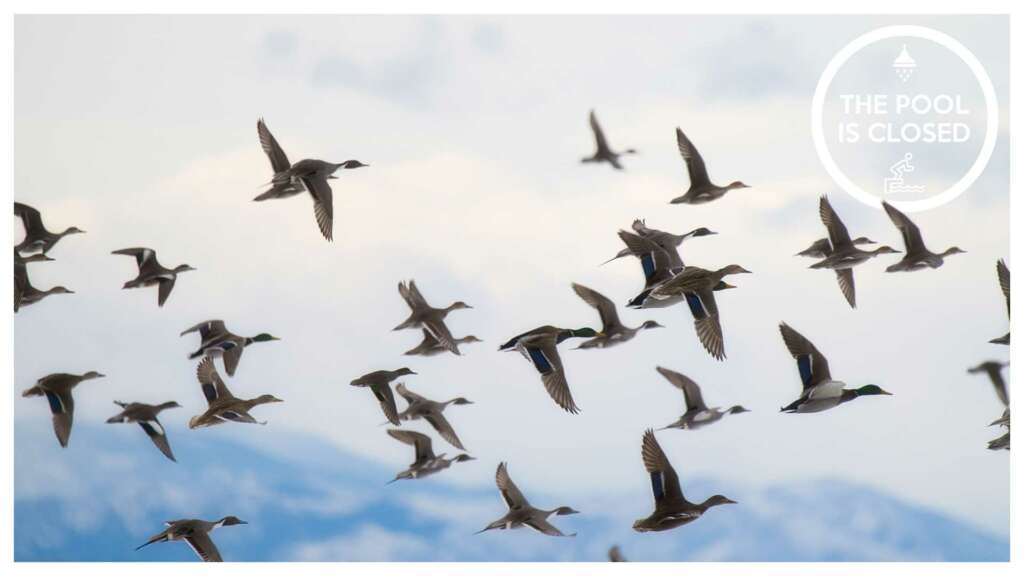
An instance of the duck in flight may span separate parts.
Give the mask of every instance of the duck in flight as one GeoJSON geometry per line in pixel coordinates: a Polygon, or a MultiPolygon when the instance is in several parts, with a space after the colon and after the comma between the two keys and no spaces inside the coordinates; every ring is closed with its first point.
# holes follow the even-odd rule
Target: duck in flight
{"type": "Polygon", "coordinates": [[[189,428],[192,429],[217,425],[227,422],[234,422],[266,425],[266,422],[259,422],[248,413],[251,409],[262,404],[284,402],[271,394],[265,394],[253,399],[243,399],[233,396],[217,372],[212,359],[206,356],[197,367],[197,377],[204,395],[208,403],[208,407],[205,412],[190,419],[189,428]]]}
{"type": "Polygon", "coordinates": [[[115,250],[111,254],[133,256],[136,260],[139,274],[132,280],[125,282],[123,289],[158,286],[158,306],[162,307],[168,298],[175,284],[177,275],[184,272],[197,270],[187,264],[182,264],[172,269],[165,268],[158,263],[154,249],[138,247],[115,250]]]}
{"type": "Polygon", "coordinates": [[[634,521],[633,528],[638,532],[666,531],[693,522],[699,518],[712,507],[725,504],[735,504],[736,502],[722,495],[715,495],[698,504],[688,502],[681,489],[678,476],[655,437],[653,430],[648,429],[643,436],[641,455],[645,469],[650,476],[655,503],[655,510],[648,517],[634,521]]]}
{"type": "Polygon", "coordinates": [[[397,426],[401,424],[393,392],[390,386],[390,382],[404,375],[413,375],[417,373],[406,367],[394,371],[382,370],[371,372],[351,381],[350,386],[369,388],[377,399],[385,416],[390,423],[397,426]]]}
{"type": "Polygon", "coordinates": [[[740,181],[734,181],[725,186],[719,186],[711,182],[703,159],[698,150],[684,133],[677,126],[676,131],[677,147],[686,165],[691,185],[685,194],[672,200],[670,204],[701,204],[713,201],[722,197],[731,190],[736,189],[749,188],[749,186],[740,181]]]}
{"type": "Polygon", "coordinates": [[[138,423],[162,454],[172,461],[176,461],[169,444],[164,428],[158,419],[158,414],[166,409],[181,407],[175,400],[155,405],[135,402],[129,403],[114,401],[115,404],[123,409],[120,413],[108,419],[106,423],[138,423]]]}
{"type": "Polygon", "coordinates": [[[784,413],[803,413],[818,412],[830,409],[863,396],[892,394],[872,384],[853,389],[845,389],[845,383],[832,379],[827,360],[811,342],[785,323],[780,323],[780,333],[789,352],[796,361],[803,388],[799,398],[780,410],[784,413]]]}
{"type": "Polygon", "coordinates": [[[35,262],[52,261],[53,259],[42,253],[23,256],[15,249],[13,258],[14,264],[13,274],[14,282],[13,288],[14,304],[14,313],[18,312],[22,306],[33,304],[52,294],[68,294],[74,292],[62,286],[56,286],[46,290],[40,290],[31,285],[28,274],[27,264],[35,262]]]}
{"type": "Polygon", "coordinates": [[[399,419],[404,421],[422,419],[426,420],[440,436],[453,446],[464,452],[465,448],[448,420],[442,412],[450,405],[468,405],[473,403],[462,396],[442,402],[431,400],[413,392],[400,382],[396,387],[396,391],[408,404],[407,408],[398,414],[399,419]]]}
{"type": "Polygon", "coordinates": [[[874,242],[864,237],[851,240],[846,227],[825,196],[821,196],[819,202],[819,216],[828,233],[828,237],[817,242],[798,255],[821,257],[822,261],[811,267],[830,268],[834,270],[841,291],[851,308],[856,308],[856,296],[854,278],[852,267],[859,258],[861,263],[873,255],[884,253],[885,245],[874,252],[860,250],[855,246],[874,242]],[[840,266],[847,263],[852,264],[848,267],[840,266]]]}
{"type": "Polygon", "coordinates": [[[325,239],[333,241],[333,192],[327,180],[338,178],[333,174],[340,169],[352,169],[369,166],[357,160],[347,160],[338,164],[316,159],[303,159],[292,165],[261,117],[257,124],[260,143],[270,162],[274,172],[271,188],[253,199],[259,201],[291,197],[304,191],[308,191],[314,203],[314,214],[319,228],[325,239]]]}
{"type": "Polygon", "coordinates": [[[665,429],[675,428],[682,429],[697,429],[711,424],[723,418],[724,414],[737,414],[750,411],[738,404],[724,411],[717,407],[708,408],[703,400],[701,390],[695,381],[680,373],[659,366],[655,369],[674,386],[683,392],[686,410],[682,416],[675,422],[665,427],[665,429]]]}
{"type": "Polygon", "coordinates": [[[90,371],[80,375],[61,373],[51,374],[39,379],[36,384],[22,393],[23,397],[45,396],[48,401],[52,415],[52,422],[54,430],[61,447],[67,447],[73,422],[74,410],[74,402],[72,390],[84,381],[105,377],[105,375],[95,371],[90,371]]]}
{"type": "Polygon", "coordinates": [[[167,542],[179,540],[184,540],[203,562],[223,562],[222,558],[217,548],[209,535],[214,529],[224,526],[242,525],[247,523],[234,516],[227,516],[215,521],[206,521],[199,519],[187,519],[165,521],[166,529],[148,540],[148,541],[135,549],[138,550],[151,544],[159,542],[167,542]]]}
{"type": "Polygon", "coordinates": [[[534,329],[514,337],[498,348],[502,351],[518,351],[531,362],[539,373],[546,390],[554,401],[567,412],[574,414],[579,413],[579,409],[575,403],[568,385],[563,365],[557,350],[557,345],[570,338],[576,337],[593,338],[600,334],[591,328],[567,329],[546,325],[534,329]]]}
{"type": "Polygon", "coordinates": [[[457,355],[461,355],[455,339],[446,325],[444,320],[452,310],[469,309],[473,307],[459,300],[444,308],[435,308],[429,305],[418,289],[414,280],[406,282],[399,282],[398,289],[401,296],[411,310],[409,317],[392,330],[412,329],[421,328],[427,331],[444,349],[457,355]]]}
{"type": "MultiPolygon", "coordinates": [[[[660,292],[658,298],[652,297],[654,290],[661,285],[666,283],[686,267],[683,263],[675,249],[666,249],[647,238],[620,229],[619,236],[639,260],[645,279],[644,289],[626,304],[631,308],[658,308],[669,307],[686,299],[683,294],[670,295],[660,292]]],[[[721,281],[712,290],[718,291],[735,287],[721,281]]]]}
{"type": "Polygon", "coordinates": [[[14,215],[19,217],[22,221],[25,233],[23,240],[15,246],[16,251],[23,253],[41,252],[45,254],[51,249],[64,237],[68,235],[84,233],[84,231],[76,227],[72,226],[59,233],[50,232],[43,224],[40,212],[35,208],[19,202],[14,202],[14,215]]]}
{"type": "Polygon", "coordinates": [[[463,462],[474,460],[472,456],[461,454],[449,459],[445,458],[445,454],[435,455],[430,437],[422,433],[408,430],[388,429],[388,434],[393,438],[405,444],[413,446],[415,451],[415,460],[407,469],[399,472],[391,482],[406,479],[416,479],[423,478],[449,468],[453,462],[463,462]]]}
{"type": "Polygon", "coordinates": [[[525,526],[545,535],[562,537],[567,536],[574,537],[575,533],[565,535],[547,520],[551,515],[569,515],[579,513],[570,507],[563,506],[550,510],[539,509],[532,506],[509,476],[506,463],[502,462],[498,467],[496,473],[496,484],[500,493],[508,508],[508,512],[502,517],[492,522],[476,534],[495,529],[504,530],[521,528],[525,526]]]}
{"type": "Polygon", "coordinates": [[[975,374],[986,374],[991,382],[998,398],[1004,406],[1004,410],[1000,418],[992,422],[990,426],[1001,426],[1007,428],[1007,432],[1003,435],[988,442],[988,449],[993,450],[1010,450],[1010,410],[1007,386],[1002,374],[1002,369],[1010,364],[997,361],[987,361],[968,369],[968,373],[975,374]]]}
{"type": "MultiPolygon", "coordinates": [[[[1010,272],[1004,260],[999,259],[996,266],[999,285],[1006,302],[1008,318],[1010,313],[1010,272]]],[[[1010,332],[1009,331],[1004,335],[989,341],[989,343],[1010,345],[1010,332]]]]}
{"type": "Polygon", "coordinates": [[[222,320],[207,320],[199,323],[181,332],[180,336],[195,332],[199,333],[201,340],[199,348],[188,356],[189,359],[195,359],[205,355],[211,356],[222,355],[225,370],[229,376],[234,376],[242,354],[245,348],[253,343],[275,341],[280,339],[268,333],[261,333],[251,337],[245,337],[239,336],[229,331],[222,320]]]}
{"type": "MultiPolygon", "coordinates": [[[[718,234],[705,227],[700,227],[679,235],[647,227],[644,220],[638,219],[633,222],[631,228],[635,234],[652,242],[667,252],[673,257],[674,267],[682,267],[683,263],[678,253],[678,248],[688,239],[718,234]]],[[[621,249],[614,257],[606,261],[602,265],[623,257],[630,256],[641,258],[647,250],[634,251],[634,247],[627,243],[626,248],[621,249]]]]}
{"type": "Polygon", "coordinates": [[[621,152],[614,152],[609,146],[606,138],[593,110],[591,110],[589,116],[589,123],[595,139],[596,146],[596,150],[592,156],[582,158],[581,163],[590,163],[607,162],[617,170],[623,170],[618,158],[624,155],[636,154],[635,150],[631,148],[621,152]]]}
{"type": "Polygon", "coordinates": [[[709,270],[693,266],[688,266],[671,278],[652,289],[648,297],[655,300],[670,299],[677,301],[682,297],[687,304],[694,319],[694,324],[697,336],[706,351],[717,360],[725,360],[724,342],[717,305],[715,299],[714,292],[722,289],[734,287],[723,283],[724,276],[750,272],[741,266],[734,264],[715,270],[709,270]]]}
{"type": "MultiPolygon", "coordinates": [[[[419,356],[433,356],[448,352],[426,328],[422,328],[423,338],[417,346],[403,353],[404,355],[419,356]]],[[[473,335],[453,339],[456,346],[464,344],[482,342],[482,340],[473,335]]]]}
{"type": "Polygon", "coordinates": [[[964,253],[966,252],[955,245],[938,254],[931,252],[924,244],[919,228],[904,214],[888,203],[883,201],[882,205],[890,219],[902,235],[906,251],[904,257],[898,262],[886,268],[887,272],[913,271],[928,268],[936,269],[944,264],[944,259],[951,255],[964,253]]]}
{"type": "Polygon", "coordinates": [[[598,336],[584,342],[577,347],[581,349],[610,347],[631,340],[639,331],[664,327],[652,319],[645,321],[638,327],[627,327],[619,319],[615,304],[609,299],[595,290],[573,282],[572,286],[577,295],[589,305],[598,311],[602,324],[602,328],[598,336]]]}

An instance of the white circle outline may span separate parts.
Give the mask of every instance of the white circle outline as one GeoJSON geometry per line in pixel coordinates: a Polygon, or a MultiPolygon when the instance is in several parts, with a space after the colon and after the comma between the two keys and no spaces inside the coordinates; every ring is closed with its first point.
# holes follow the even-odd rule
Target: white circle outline
{"type": "Polygon", "coordinates": [[[839,69],[858,51],[875,42],[895,37],[911,37],[930,40],[952,51],[969,67],[982,89],[987,111],[986,134],[980,151],[974,163],[962,178],[943,192],[923,200],[890,202],[899,209],[908,212],[922,211],[943,205],[955,199],[974,183],[986,167],[994,150],[998,133],[998,104],[993,84],[984,67],[971,51],[954,38],[935,29],[916,25],[895,25],[876,29],[862,35],[850,42],[834,55],[821,75],[812,100],[812,135],[815,149],[826,170],[835,182],[850,195],[869,206],[880,208],[882,203],[878,197],[865,191],[847,177],[836,163],[829,151],[825,139],[823,123],[823,112],[826,93],[839,69]]]}

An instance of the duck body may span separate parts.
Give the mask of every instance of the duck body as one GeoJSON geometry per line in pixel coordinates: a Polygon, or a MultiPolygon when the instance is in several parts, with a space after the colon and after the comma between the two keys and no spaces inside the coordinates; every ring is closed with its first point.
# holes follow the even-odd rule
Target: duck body
{"type": "Polygon", "coordinates": [[[97,371],[90,371],[81,375],[62,373],[51,374],[39,379],[34,386],[23,391],[22,397],[46,396],[52,415],[53,429],[62,448],[67,448],[73,422],[74,410],[74,402],[72,390],[84,381],[106,377],[97,371]]]}
{"type": "Polygon", "coordinates": [[[652,320],[645,321],[640,327],[627,327],[619,319],[615,305],[612,301],[595,290],[573,282],[572,286],[577,295],[598,312],[602,323],[602,328],[596,337],[585,341],[578,347],[579,349],[602,348],[611,347],[631,340],[636,334],[642,330],[661,327],[658,323],[652,320]]]}
{"type": "Polygon", "coordinates": [[[500,518],[490,523],[481,530],[477,534],[491,530],[508,530],[526,527],[545,535],[561,537],[567,536],[574,537],[575,533],[566,535],[548,521],[549,516],[556,515],[561,516],[579,513],[570,507],[564,506],[549,510],[540,509],[532,506],[509,476],[506,462],[501,462],[498,467],[496,474],[496,483],[500,493],[508,508],[508,512],[500,518]]]}
{"type": "Polygon", "coordinates": [[[450,423],[444,415],[445,409],[451,405],[469,405],[473,403],[462,396],[442,402],[431,400],[413,392],[400,382],[396,385],[396,390],[408,404],[407,408],[397,415],[401,421],[424,419],[448,442],[455,447],[461,450],[466,450],[450,423]]]}
{"type": "Polygon", "coordinates": [[[135,278],[124,283],[123,289],[129,289],[158,286],[158,306],[163,306],[173,289],[178,274],[189,271],[194,271],[194,268],[186,264],[179,265],[173,269],[164,268],[158,261],[154,250],[148,248],[137,247],[115,250],[111,254],[132,256],[136,259],[138,273],[135,278]]]}
{"type": "MultiPolygon", "coordinates": [[[[423,337],[422,341],[415,347],[405,352],[404,355],[425,356],[427,357],[434,356],[449,352],[447,348],[443,347],[426,328],[422,329],[423,337]]],[[[471,335],[453,339],[456,346],[464,344],[482,342],[478,337],[471,335]]]]}
{"type": "Polygon", "coordinates": [[[919,227],[904,214],[888,203],[883,201],[882,206],[892,222],[902,234],[905,247],[905,255],[900,261],[886,268],[886,272],[907,272],[925,269],[936,269],[942,266],[946,257],[956,254],[964,253],[963,249],[953,246],[939,254],[930,251],[925,245],[919,227]]]}
{"type": "Polygon", "coordinates": [[[225,422],[232,422],[256,424],[267,424],[258,421],[250,415],[249,411],[259,405],[282,402],[282,400],[269,394],[250,399],[237,398],[232,394],[218,374],[211,358],[207,357],[202,360],[197,368],[197,379],[200,383],[204,395],[208,403],[208,409],[201,414],[190,419],[189,425],[191,429],[207,427],[221,424],[225,422]]]}
{"type": "Polygon", "coordinates": [[[418,289],[414,281],[400,282],[397,289],[411,311],[409,317],[392,330],[413,329],[422,329],[432,337],[442,348],[457,355],[461,355],[457,345],[458,341],[453,337],[444,320],[451,311],[461,309],[469,309],[473,307],[461,301],[457,301],[445,308],[435,308],[429,305],[418,289]]]}
{"type": "Polygon", "coordinates": [[[644,435],[641,453],[645,469],[650,476],[655,503],[655,510],[648,516],[634,522],[633,528],[638,532],[654,532],[670,530],[690,523],[698,519],[712,507],[724,504],[736,504],[733,500],[721,495],[715,495],[698,504],[692,503],[685,498],[681,489],[678,476],[656,439],[653,430],[647,430],[644,435]]]}
{"type": "Polygon", "coordinates": [[[703,399],[701,390],[697,383],[690,378],[678,372],[659,366],[657,370],[667,381],[683,393],[686,409],[682,416],[675,422],[665,427],[668,428],[687,429],[694,430],[709,425],[720,420],[727,414],[737,414],[750,411],[738,405],[724,411],[717,407],[708,408],[703,399]]]}
{"type": "Polygon", "coordinates": [[[201,560],[208,562],[223,562],[222,557],[209,535],[214,529],[225,526],[248,524],[234,516],[227,516],[216,521],[207,521],[199,519],[189,519],[173,520],[165,522],[167,529],[150,538],[147,542],[136,548],[138,550],[154,543],[162,542],[185,541],[201,560]]]}
{"type": "Polygon", "coordinates": [[[14,247],[16,251],[27,254],[37,252],[45,254],[50,250],[63,238],[68,235],[83,233],[85,232],[73,226],[59,233],[50,232],[43,224],[41,216],[38,210],[20,202],[14,202],[14,215],[21,218],[25,231],[25,235],[22,241],[14,247]]]}
{"type": "Polygon", "coordinates": [[[828,360],[810,341],[785,323],[780,323],[780,333],[789,352],[796,361],[803,388],[800,397],[779,410],[788,413],[813,413],[828,410],[862,396],[892,395],[876,385],[870,384],[854,389],[846,389],[844,383],[831,377],[828,360]]]}
{"type": "Polygon", "coordinates": [[[518,351],[525,358],[532,363],[540,375],[545,388],[553,400],[564,410],[576,415],[579,410],[574,401],[568,385],[563,365],[557,350],[557,344],[574,337],[595,337],[599,334],[591,328],[566,329],[545,325],[514,337],[498,348],[503,351],[518,351]]]}
{"type": "Polygon", "coordinates": [[[677,147],[686,165],[690,181],[690,186],[685,194],[672,200],[671,204],[703,204],[719,199],[732,190],[736,189],[749,188],[745,183],[736,180],[725,186],[719,186],[711,182],[708,173],[704,160],[697,149],[681,129],[676,128],[677,147]]]}
{"type": "Polygon", "coordinates": [[[108,419],[106,423],[138,423],[143,430],[165,457],[172,461],[176,461],[166,436],[166,432],[158,418],[159,413],[166,409],[180,407],[179,403],[172,401],[166,402],[156,405],[135,402],[127,403],[117,401],[113,402],[123,409],[120,413],[108,419]]]}
{"type": "Polygon", "coordinates": [[[474,458],[463,453],[452,458],[445,458],[445,454],[435,455],[432,446],[432,441],[427,435],[414,431],[393,429],[389,429],[387,434],[403,443],[414,446],[416,455],[413,463],[405,470],[398,473],[392,482],[405,479],[420,479],[437,473],[450,467],[453,463],[473,460],[474,458]]]}
{"type": "Polygon", "coordinates": [[[415,375],[416,373],[406,367],[395,370],[380,370],[368,373],[350,382],[350,386],[369,388],[378,401],[383,412],[390,423],[394,425],[400,425],[400,421],[393,391],[390,386],[390,382],[403,375],[415,375]]]}
{"type": "Polygon", "coordinates": [[[245,337],[237,335],[229,331],[222,320],[207,320],[199,323],[181,332],[180,336],[195,332],[199,332],[201,340],[199,348],[188,355],[188,359],[195,359],[205,355],[213,356],[217,355],[222,356],[225,369],[229,376],[234,376],[243,351],[247,347],[255,343],[279,340],[280,339],[267,333],[261,333],[252,337],[245,337]]]}

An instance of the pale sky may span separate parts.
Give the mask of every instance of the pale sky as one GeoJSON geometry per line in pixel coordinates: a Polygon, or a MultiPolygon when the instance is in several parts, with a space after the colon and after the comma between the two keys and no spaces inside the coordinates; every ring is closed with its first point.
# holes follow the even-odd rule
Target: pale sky
{"type": "MultiPolygon", "coordinates": [[[[817,216],[818,197],[826,193],[851,232],[903,249],[899,235],[884,214],[854,201],[829,179],[811,146],[809,105],[818,76],[832,53],[864,31],[906,19],[859,17],[21,17],[15,23],[15,198],[39,208],[50,230],[76,225],[88,233],[65,239],[29,272],[36,287],[63,284],[76,291],[25,309],[15,317],[14,407],[19,459],[31,445],[41,453],[18,461],[15,498],[57,461],[88,458],[88,439],[139,434],[131,455],[164,467],[139,431],[105,426],[115,400],[182,403],[162,418],[171,439],[243,442],[255,451],[302,457],[305,445],[329,445],[341,463],[349,457],[396,472],[411,461],[411,450],[386,436],[376,400],[347,382],[368,371],[409,366],[419,374],[403,379],[411,389],[436,400],[465,395],[476,403],[447,413],[474,460],[423,481],[452,498],[466,490],[483,499],[467,524],[481,527],[504,512],[493,486],[495,464],[506,459],[519,486],[540,505],[625,509],[621,530],[651,511],[650,487],[639,456],[642,430],[675,421],[682,410],[682,396],[654,371],[657,364],[687,374],[701,385],[709,405],[742,404],[753,411],[698,431],[663,431],[658,437],[695,500],[728,489],[745,494],[840,480],[943,515],[999,539],[1008,538],[1009,458],[984,448],[1000,431],[985,426],[1003,410],[986,380],[965,370],[986,359],[1008,359],[1008,349],[986,343],[1008,329],[994,262],[1008,255],[1008,19],[995,17],[914,18],[960,39],[986,65],[1000,100],[1003,127],[991,164],[972,188],[949,206],[913,215],[931,249],[965,248],[940,269],[899,275],[883,272],[897,257],[880,258],[856,269],[858,310],[848,309],[831,274],[791,255],[826,234],[817,216]],[[598,266],[622,247],[615,233],[636,218],[677,234],[704,225],[720,234],[683,245],[683,260],[708,269],[736,263],[752,271],[718,299],[728,360],[717,363],[702,350],[685,308],[631,311],[623,306],[644,284],[635,260],[598,266]],[[666,326],[611,350],[560,350],[580,415],[565,414],[549,399],[534,369],[518,355],[497,353],[498,344],[537,325],[598,326],[597,314],[571,291],[572,281],[592,287],[615,301],[629,326],[653,318],[666,326]],[[283,340],[249,347],[230,386],[237,395],[275,394],[286,402],[256,409],[269,426],[187,430],[188,417],[205,408],[188,354],[198,342],[178,332],[209,318],[222,318],[236,334],[272,333],[283,340]],[[291,158],[360,159],[371,167],[341,174],[334,187],[334,244],[319,236],[308,197],[252,203],[272,175],[254,129],[261,116],[291,158]],[[895,396],[866,398],[819,415],[782,415],[777,410],[799,395],[799,377],[777,331],[781,320],[803,333],[829,358],[833,376],[851,385],[879,384],[895,396]],[[448,316],[454,335],[474,334],[486,342],[463,346],[463,357],[410,358],[400,355],[420,342],[419,331],[390,331],[409,314],[395,287],[411,277],[435,307],[462,299],[475,307],[448,316]],[[46,403],[19,394],[46,373],[91,370],[109,375],[76,390],[75,433],[63,454],[52,435],[46,403]],[[689,184],[673,138],[680,125],[702,152],[714,181],[742,180],[753,187],[703,206],[668,205],[689,184]],[[132,260],[108,252],[130,246],[151,246],[165,266],[190,263],[162,310],[154,289],[121,291],[136,271],[132,260]],[[585,116],[594,107],[614,148],[637,147],[624,172],[578,162],[594,147],[585,116]]],[[[161,516],[130,524],[135,539],[160,528],[161,516]]]]}

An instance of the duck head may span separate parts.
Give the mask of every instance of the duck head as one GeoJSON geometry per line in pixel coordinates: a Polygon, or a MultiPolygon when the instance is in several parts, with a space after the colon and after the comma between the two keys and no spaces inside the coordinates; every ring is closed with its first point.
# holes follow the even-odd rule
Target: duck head
{"type": "Polygon", "coordinates": [[[717,233],[705,227],[701,227],[693,230],[684,236],[691,237],[700,237],[712,235],[716,235],[717,233]]]}
{"type": "Polygon", "coordinates": [[[664,326],[653,320],[647,320],[642,323],[640,327],[642,329],[663,328],[664,326]]]}
{"type": "Polygon", "coordinates": [[[600,333],[589,327],[579,328],[581,329],[570,330],[572,336],[577,337],[582,337],[589,338],[596,337],[600,335],[600,333]]]}
{"type": "Polygon", "coordinates": [[[733,181],[724,188],[730,190],[735,189],[750,188],[750,186],[745,184],[740,181],[733,181]]]}
{"type": "Polygon", "coordinates": [[[719,270],[722,275],[726,275],[748,273],[753,273],[739,265],[731,264],[719,270]]]}
{"type": "Polygon", "coordinates": [[[244,524],[248,524],[248,522],[244,521],[233,515],[229,515],[224,517],[216,523],[220,526],[228,526],[244,524]]]}
{"type": "Polygon", "coordinates": [[[453,458],[454,463],[455,462],[464,462],[472,460],[475,460],[475,458],[467,454],[460,454],[453,458]]]}
{"type": "Polygon", "coordinates": [[[469,335],[462,338],[457,339],[457,343],[478,343],[483,341],[477,337],[472,335],[469,335]]]}
{"type": "Polygon", "coordinates": [[[340,163],[340,167],[344,169],[352,169],[364,167],[368,167],[369,165],[361,162],[357,160],[348,160],[340,163]]]}
{"type": "Polygon", "coordinates": [[[270,394],[264,394],[254,399],[254,403],[258,404],[275,403],[279,403],[284,401],[270,394]]]}
{"type": "Polygon", "coordinates": [[[402,367],[392,373],[396,376],[412,375],[417,374],[408,367],[402,367]]]}
{"type": "Polygon", "coordinates": [[[873,384],[869,384],[856,389],[855,391],[857,396],[882,395],[891,395],[893,394],[884,390],[880,387],[873,384]]]}
{"type": "Polygon", "coordinates": [[[856,245],[871,244],[876,244],[873,240],[863,236],[859,237],[852,241],[852,244],[856,245]]]}
{"type": "Polygon", "coordinates": [[[99,378],[104,378],[105,375],[96,371],[88,371],[81,376],[82,380],[87,380],[99,378]]]}
{"type": "Polygon", "coordinates": [[[161,410],[181,407],[180,404],[175,401],[168,401],[170,402],[165,402],[157,406],[161,410]]]}
{"type": "Polygon", "coordinates": [[[707,509],[718,505],[729,504],[735,504],[738,503],[722,495],[714,495],[707,499],[701,506],[702,508],[707,509]]]}
{"type": "Polygon", "coordinates": [[[648,518],[643,518],[635,521],[633,525],[634,530],[641,533],[651,531],[653,530],[653,526],[651,520],[648,518]]]}
{"type": "Polygon", "coordinates": [[[560,516],[565,515],[577,514],[580,512],[568,506],[562,506],[553,510],[552,513],[560,516]]]}
{"type": "Polygon", "coordinates": [[[944,251],[940,256],[945,257],[956,254],[967,253],[958,247],[954,246],[944,251]]]}
{"type": "Polygon", "coordinates": [[[183,264],[178,266],[172,271],[175,273],[181,273],[187,271],[195,271],[196,269],[187,264],[183,264]]]}
{"type": "Polygon", "coordinates": [[[268,333],[261,333],[251,338],[251,342],[265,342],[270,341],[281,340],[280,339],[268,333]]]}
{"type": "Polygon", "coordinates": [[[456,301],[447,307],[447,310],[450,311],[462,309],[472,309],[473,307],[462,301],[456,301]]]}
{"type": "Polygon", "coordinates": [[[78,234],[85,233],[85,231],[73,226],[71,226],[61,233],[61,236],[71,235],[72,234],[78,234]]]}
{"type": "Polygon", "coordinates": [[[892,248],[886,245],[882,245],[871,252],[876,255],[885,254],[892,254],[901,253],[901,251],[892,248]]]}
{"type": "Polygon", "coordinates": [[[737,414],[751,411],[740,405],[736,405],[732,407],[726,412],[729,414],[737,414]]]}
{"type": "Polygon", "coordinates": [[[48,295],[49,294],[75,294],[72,290],[62,286],[55,286],[46,291],[48,295]]]}

